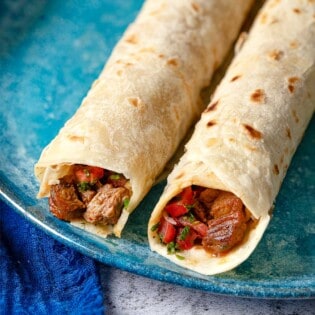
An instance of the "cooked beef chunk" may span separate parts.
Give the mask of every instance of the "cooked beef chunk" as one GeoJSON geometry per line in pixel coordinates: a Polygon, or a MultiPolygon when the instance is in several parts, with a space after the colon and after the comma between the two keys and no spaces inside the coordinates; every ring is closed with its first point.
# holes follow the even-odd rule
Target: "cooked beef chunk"
{"type": "Polygon", "coordinates": [[[197,200],[196,200],[192,209],[192,211],[197,220],[201,221],[202,222],[207,223],[208,219],[207,218],[208,209],[201,204],[202,203],[197,200]]]}
{"type": "Polygon", "coordinates": [[[224,191],[222,191],[214,201],[211,207],[211,209],[210,213],[213,218],[218,218],[228,214],[232,212],[238,211],[243,209],[243,204],[241,200],[236,196],[232,193],[224,191]]]}
{"type": "Polygon", "coordinates": [[[124,199],[130,197],[130,193],[128,189],[124,187],[114,187],[110,184],[106,184],[99,189],[97,193],[87,206],[87,209],[83,216],[84,216],[85,220],[92,223],[96,223],[99,222],[105,224],[116,224],[121,213],[123,207],[123,203],[124,199]]]}
{"type": "Polygon", "coordinates": [[[82,200],[85,205],[85,207],[86,207],[96,194],[97,192],[93,190],[88,190],[84,191],[80,191],[80,196],[82,200]]]}
{"type": "Polygon", "coordinates": [[[200,192],[199,199],[199,201],[203,203],[208,209],[210,209],[214,201],[218,196],[220,192],[219,190],[208,188],[207,188],[200,192]]]}
{"type": "Polygon", "coordinates": [[[236,210],[238,211],[231,212],[223,216],[219,217],[215,219],[209,220],[208,224],[208,228],[207,235],[203,238],[202,243],[203,246],[206,250],[216,254],[222,253],[227,251],[240,242],[241,242],[245,234],[247,228],[246,219],[245,215],[243,210],[236,210]]]}
{"type": "Polygon", "coordinates": [[[60,183],[52,186],[51,185],[49,202],[50,210],[54,215],[60,219],[64,220],[69,221],[74,218],[80,217],[84,209],[84,204],[79,198],[74,185],[70,183],[65,181],[61,181],[60,183]]]}

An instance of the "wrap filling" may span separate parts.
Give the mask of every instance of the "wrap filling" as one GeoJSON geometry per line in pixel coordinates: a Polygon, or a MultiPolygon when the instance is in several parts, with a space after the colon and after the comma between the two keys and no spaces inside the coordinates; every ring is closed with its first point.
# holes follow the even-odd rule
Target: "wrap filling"
{"type": "Polygon", "coordinates": [[[76,164],[71,167],[70,173],[60,179],[58,184],[52,185],[50,188],[49,207],[51,212],[60,219],[67,221],[77,218],[83,217],[87,222],[94,223],[100,223],[106,225],[112,225],[116,224],[120,216],[122,209],[127,207],[131,196],[131,189],[129,181],[122,175],[99,167],[76,164]]]}
{"type": "Polygon", "coordinates": [[[257,220],[253,218],[240,199],[232,193],[225,191],[197,186],[193,185],[185,188],[182,192],[170,200],[165,206],[158,222],[150,228],[155,231],[156,235],[167,248],[169,254],[176,254],[181,251],[190,249],[194,246],[201,246],[208,252],[216,256],[224,255],[237,246],[242,243],[251,227],[257,220]]]}

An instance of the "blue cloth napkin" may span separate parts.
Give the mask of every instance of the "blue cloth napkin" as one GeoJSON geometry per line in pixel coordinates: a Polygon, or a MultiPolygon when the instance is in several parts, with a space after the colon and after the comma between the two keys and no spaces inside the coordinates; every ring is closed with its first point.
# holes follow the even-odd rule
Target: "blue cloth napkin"
{"type": "Polygon", "coordinates": [[[98,264],[91,259],[73,250],[53,239],[24,219],[0,200],[0,314],[105,314],[103,295],[99,274],[98,264]]]}

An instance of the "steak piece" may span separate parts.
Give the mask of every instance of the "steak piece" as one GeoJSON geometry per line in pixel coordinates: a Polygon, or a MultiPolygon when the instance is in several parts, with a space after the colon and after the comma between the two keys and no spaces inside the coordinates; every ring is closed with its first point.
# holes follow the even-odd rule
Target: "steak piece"
{"type": "Polygon", "coordinates": [[[69,221],[72,219],[77,218],[81,216],[85,206],[81,200],[80,200],[75,188],[73,184],[66,182],[62,181],[58,184],[52,185],[50,191],[49,203],[50,211],[58,218],[62,220],[69,221]]]}
{"type": "Polygon", "coordinates": [[[241,242],[244,237],[245,233],[247,229],[246,218],[243,210],[238,210],[225,215],[218,218],[214,219],[208,221],[208,228],[207,235],[203,238],[202,243],[203,247],[208,251],[217,254],[223,253],[229,250],[237,244],[241,242]]]}
{"type": "Polygon", "coordinates": [[[91,223],[116,224],[120,216],[123,206],[124,199],[131,197],[130,196],[130,192],[127,188],[123,187],[114,187],[110,184],[106,184],[99,189],[97,193],[87,206],[87,209],[83,216],[85,220],[91,223]]]}

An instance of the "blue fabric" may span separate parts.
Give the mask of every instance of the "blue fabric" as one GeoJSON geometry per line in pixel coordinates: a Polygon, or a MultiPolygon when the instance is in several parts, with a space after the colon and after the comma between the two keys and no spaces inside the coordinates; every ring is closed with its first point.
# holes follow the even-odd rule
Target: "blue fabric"
{"type": "Polygon", "coordinates": [[[103,296],[97,263],[91,259],[71,249],[48,236],[16,213],[0,200],[0,314],[104,314],[103,296]]]}

